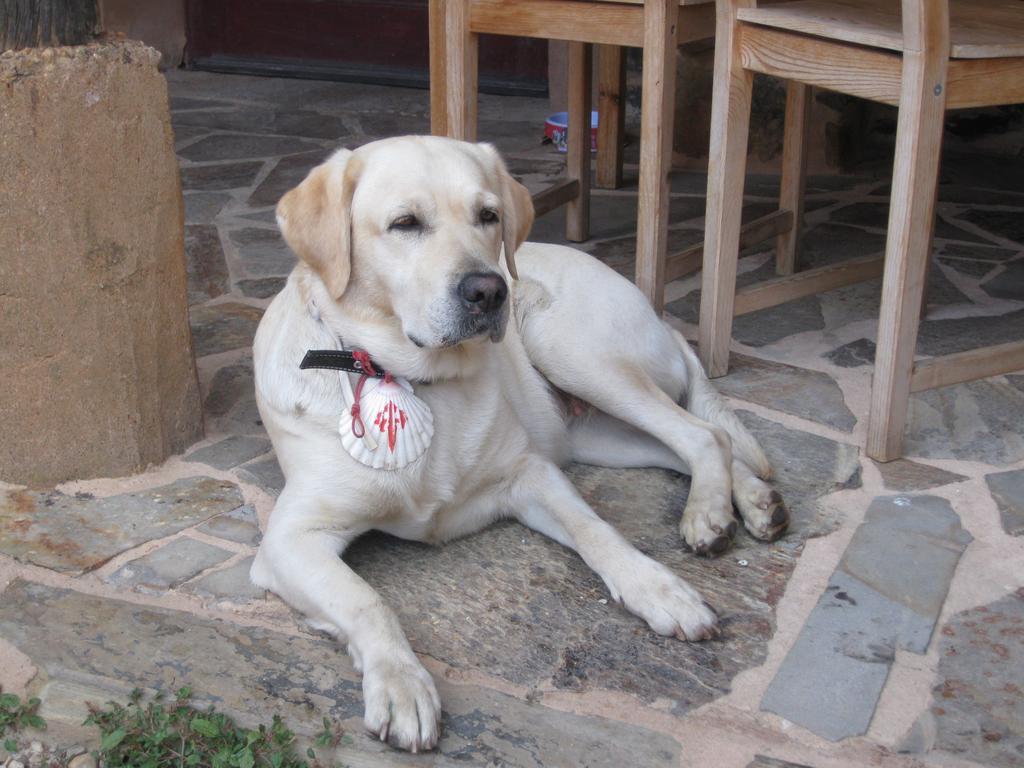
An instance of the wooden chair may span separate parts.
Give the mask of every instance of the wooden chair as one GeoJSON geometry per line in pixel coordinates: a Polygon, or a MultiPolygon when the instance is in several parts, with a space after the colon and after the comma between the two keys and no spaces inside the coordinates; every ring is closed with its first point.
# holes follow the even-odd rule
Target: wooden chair
{"type": "Polygon", "coordinates": [[[910,393],[1024,368],[1024,341],[914,362],[914,353],[933,227],[944,110],[1024,102],[1024,3],[1019,0],[799,0],[759,7],[756,0],[718,0],[715,67],[699,352],[711,377],[726,374],[733,316],[884,274],[866,451],[868,456],[883,462],[900,456],[910,393]],[[808,95],[812,85],[899,107],[888,233],[884,259],[870,258],[794,273],[800,224],[808,95]],[[736,292],[736,275],[753,73],[763,73],[789,80],[780,205],[793,225],[777,239],[777,278],[736,292]]]}
{"type": "Polygon", "coordinates": [[[663,303],[669,194],[667,179],[671,161],[676,69],[675,46],[714,35],[714,9],[709,0],[429,0],[432,133],[473,141],[476,127],[478,34],[487,33],[569,41],[569,122],[567,178],[534,196],[534,203],[538,217],[563,204],[567,205],[567,240],[582,241],[589,237],[590,137],[592,46],[599,45],[600,102],[598,184],[612,187],[621,180],[622,72],[621,46],[643,47],[643,65],[636,282],[659,312],[663,303]]]}

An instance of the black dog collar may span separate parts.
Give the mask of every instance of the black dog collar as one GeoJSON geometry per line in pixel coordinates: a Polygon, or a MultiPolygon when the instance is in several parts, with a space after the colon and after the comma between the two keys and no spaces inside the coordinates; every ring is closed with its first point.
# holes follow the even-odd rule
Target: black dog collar
{"type": "Polygon", "coordinates": [[[382,379],[385,375],[383,368],[373,363],[363,350],[308,350],[300,364],[300,369],[325,369],[343,371],[382,379]]]}

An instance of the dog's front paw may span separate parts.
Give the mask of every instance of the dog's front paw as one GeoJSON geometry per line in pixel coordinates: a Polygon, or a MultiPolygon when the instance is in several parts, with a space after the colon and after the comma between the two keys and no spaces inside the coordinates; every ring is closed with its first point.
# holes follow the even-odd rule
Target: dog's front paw
{"type": "Polygon", "coordinates": [[[695,589],[658,562],[642,556],[643,560],[624,569],[621,577],[609,581],[612,595],[628,610],[646,621],[653,630],[660,635],[673,636],[683,640],[696,641],[717,637],[719,633],[716,614],[695,589]]]}
{"type": "Polygon", "coordinates": [[[363,688],[365,707],[364,725],[373,733],[392,746],[414,752],[432,749],[438,743],[441,703],[433,679],[414,657],[410,660],[395,660],[379,661],[365,667],[363,679],[363,688]]]}

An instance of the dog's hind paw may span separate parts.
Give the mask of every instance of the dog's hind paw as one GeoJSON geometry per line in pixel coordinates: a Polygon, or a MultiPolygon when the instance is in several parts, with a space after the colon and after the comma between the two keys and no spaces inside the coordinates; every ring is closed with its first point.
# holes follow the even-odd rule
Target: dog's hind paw
{"type": "Polygon", "coordinates": [[[702,503],[696,500],[689,500],[680,523],[680,534],[686,544],[699,556],[714,557],[722,554],[730,548],[738,528],[732,512],[732,506],[730,502],[712,504],[702,503]]]}
{"type": "Polygon", "coordinates": [[[734,499],[745,526],[752,536],[763,541],[774,541],[785,533],[790,523],[790,515],[781,494],[761,479],[751,476],[734,480],[734,499]]]}
{"type": "Polygon", "coordinates": [[[382,741],[400,749],[415,752],[433,749],[439,740],[440,730],[441,704],[433,679],[414,657],[411,661],[393,660],[376,662],[365,669],[363,680],[365,707],[364,725],[382,741]]]}

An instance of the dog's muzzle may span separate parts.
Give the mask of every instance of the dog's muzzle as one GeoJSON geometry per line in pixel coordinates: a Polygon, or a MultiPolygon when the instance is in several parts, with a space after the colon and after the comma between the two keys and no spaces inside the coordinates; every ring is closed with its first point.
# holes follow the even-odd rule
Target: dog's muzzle
{"type": "Polygon", "coordinates": [[[464,309],[471,316],[478,315],[487,316],[499,312],[504,306],[508,296],[508,287],[502,276],[493,272],[486,273],[471,273],[464,276],[457,287],[457,294],[464,309]]]}
{"type": "Polygon", "coordinates": [[[486,334],[494,343],[503,339],[508,316],[508,286],[502,276],[492,271],[466,274],[458,284],[455,292],[462,311],[461,327],[456,335],[461,340],[486,334]]]}

